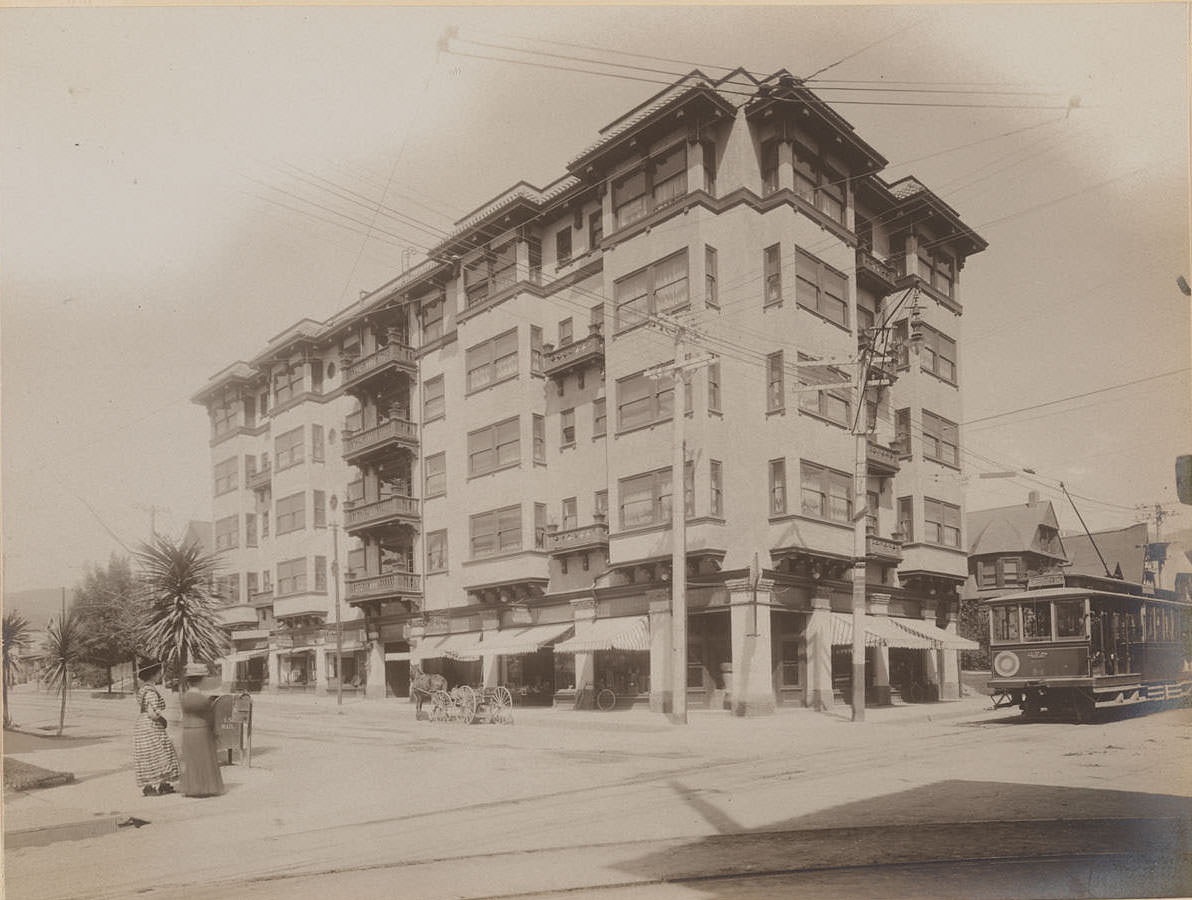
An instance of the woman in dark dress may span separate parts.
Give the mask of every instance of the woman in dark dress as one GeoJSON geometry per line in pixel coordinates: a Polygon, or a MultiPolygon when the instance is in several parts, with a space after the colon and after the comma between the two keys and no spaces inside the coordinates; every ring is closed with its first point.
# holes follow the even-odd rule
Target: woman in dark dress
{"type": "Polygon", "coordinates": [[[185,796],[196,797],[216,796],[223,793],[224,787],[218,765],[213,725],[212,699],[197,688],[207,673],[206,666],[200,663],[191,663],[186,666],[185,672],[187,688],[180,701],[183,719],[183,732],[182,745],[183,767],[181,782],[181,791],[185,796]]]}
{"type": "Polygon", "coordinates": [[[143,683],[137,694],[139,713],[134,729],[134,766],[137,783],[145,796],[173,793],[173,788],[170,782],[177,781],[180,776],[178,755],[166,731],[165,702],[156,685],[160,681],[161,669],[160,664],[151,664],[138,671],[143,683]]]}

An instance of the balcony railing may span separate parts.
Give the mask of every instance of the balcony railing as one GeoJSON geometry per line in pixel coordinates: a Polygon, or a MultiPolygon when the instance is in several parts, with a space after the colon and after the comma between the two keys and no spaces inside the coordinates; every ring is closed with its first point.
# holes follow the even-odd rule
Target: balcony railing
{"type": "Polygon", "coordinates": [[[573,369],[604,359],[604,337],[597,328],[583,339],[552,350],[545,354],[544,373],[549,377],[563,374],[573,369]]]}
{"type": "Polygon", "coordinates": [[[888,476],[896,474],[900,469],[899,454],[895,449],[882,445],[872,440],[867,442],[866,455],[869,473],[877,475],[888,476]]]}
{"type": "Polygon", "coordinates": [[[269,487],[271,482],[271,465],[266,464],[260,469],[248,474],[246,480],[246,486],[251,490],[260,490],[269,487]]]}
{"type": "Polygon", "coordinates": [[[417,358],[414,350],[401,344],[389,344],[370,355],[352,363],[346,369],[344,376],[344,388],[353,387],[372,375],[391,367],[411,373],[417,372],[417,358]]]}
{"type": "Polygon", "coordinates": [[[878,286],[886,292],[894,290],[899,274],[895,266],[881,260],[868,250],[860,248],[856,251],[856,263],[859,277],[870,276],[878,282],[878,286]]]}
{"type": "Polygon", "coordinates": [[[422,591],[420,575],[412,572],[396,571],[374,576],[369,576],[348,580],[346,585],[348,602],[401,595],[410,595],[421,596],[422,591]]]}
{"type": "Polygon", "coordinates": [[[345,527],[349,532],[371,526],[395,521],[408,522],[416,524],[420,518],[419,500],[405,496],[393,495],[368,503],[354,503],[349,506],[345,505],[345,527]]]}
{"type": "Polygon", "coordinates": [[[342,442],[344,459],[349,460],[353,457],[394,444],[406,446],[412,449],[416,448],[418,440],[418,426],[411,422],[394,418],[369,429],[345,435],[342,442]]]}
{"type": "Polygon", "coordinates": [[[900,562],[903,558],[901,541],[888,538],[883,538],[870,533],[866,538],[866,553],[868,557],[895,562],[900,562]]]}
{"type": "Polygon", "coordinates": [[[606,522],[598,522],[561,531],[547,531],[545,535],[545,548],[552,553],[563,553],[608,546],[608,526],[606,522]]]}

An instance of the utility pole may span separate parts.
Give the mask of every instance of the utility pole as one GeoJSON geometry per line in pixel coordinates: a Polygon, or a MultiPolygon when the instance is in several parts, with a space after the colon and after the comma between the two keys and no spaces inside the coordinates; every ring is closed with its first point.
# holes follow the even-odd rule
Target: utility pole
{"type": "Polygon", "coordinates": [[[716,357],[708,354],[689,359],[686,350],[686,333],[689,327],[668,316],[657,315],[650,322],[673,334],[674,340],[674,361],[670,366],[659,366],[647,371],[648,377],[664,377],[669,368],[672,379],[672,446],[671,489],[672,537],[671,592],[672,629],[671,662],[672,704],[671,721],[675,724],[687,724],[687,609],[686,586],[686,457],[685,448],[686,386],[690,372],[712,363],[716,357]]]}
{"type": "Polygon", "coordinates": [[[331,569],[334,586],[334,593],[336,637],[336,686],[337,706],[342,707],[343,692],[342,649],[342,641],[343,637],[341,613],[339,568],[338,537],[338,522],[335,515],[338,504],[337,498],[333,494],[330,500],[332,514],[331,526],[333,537],[333,560],[331,569]]]}
{"type": "MultiPolygon", "coordinates": [[[[854,404],[852,430],[854,437],[853,501],[852,632],[851,721],[864,722],[865,698],[865,631],[867,564],[868,451],[867,447],[870,429],[865,403],[871,378],[870,373],[874,362],[890,363],[891,352],[878,352],[875,340],[855,356],[844,360],[811,360],[789,364],[796,368],[809,367],[853,366],[852,395],[854,404]]],[[[908,339],[915,350],[922,338],[918,316],[917,289],[911,288],[895,308],[899,306],[913,293],[909,316],[908,339]]],[[[818,391],[840,387],[844,381],[839,380],[816,384],[800,384],[796,392],[818,391]]],[[[887,386],[889,382],[879,381],[875,387],[887,386]]]]}

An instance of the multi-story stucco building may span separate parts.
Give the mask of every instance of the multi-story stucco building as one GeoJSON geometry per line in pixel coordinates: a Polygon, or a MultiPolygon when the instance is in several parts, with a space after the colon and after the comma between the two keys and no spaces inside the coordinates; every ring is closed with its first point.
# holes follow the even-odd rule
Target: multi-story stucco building
{"type": "Polygon", "coordinates": [[[827,705],[850,673],[854,516],[866,516],[867,681],[874,703],[888,699],[891,668],[908,671],[942,697],[958,695],[954,609],[967,572],[959,472],[961,268],[986,245],[945,202],[912,177],[889,184],[879,176],[887,161],[811,91],[784,71],[759,83],[740,70],[719,83],[694,72],[612,123],[545,189],[520,183],[467,215],[429,258],[323,323],[301,322],[276,337],[257,358],[219,372],[195,399],[211,413],[217,543],[229,547],[229,625],[239,648],[224,669],[228,680],[266,679],[270,687],[335,684],[333,535],[341,534],[347,683],[363,686],[369,696],[405,695],[413,665],[470,683],[509,683],[523,702],[562,700],[600,684],[659,709],[669,703],[672,415],[677,403],[685,410],[688,682],[691,701],[761,713],[783,703],[827,705]],[[859,411],[848,360],[877,343],[895,350],[891,385],[870,388],[859,411]],[[677,399],[670,376],[654,377],[653,368],[674,359],[673,339],[655,327],[662,320],[684,324],[687,349],[704,357],[677,399]],[[853,498],[857,417],[874,424],[866,446],[866,509],[853,498]]]}

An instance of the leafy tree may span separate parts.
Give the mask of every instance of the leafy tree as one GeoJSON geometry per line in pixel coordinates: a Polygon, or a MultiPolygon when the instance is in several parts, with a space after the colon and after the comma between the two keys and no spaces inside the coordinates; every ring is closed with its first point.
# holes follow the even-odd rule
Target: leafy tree
{"type": "Polygon", "coordinates": [[[226,638],[216,616],[222,602],[212,587],[219,565],[218,554],[206,554],[197,542],[181,542],[159,535],[150,543],[141,544],[136,554],[142,588],[140,630],[141,645],[148,655],[162,662],[166,669],[179,674],[188,661],[207,661],[222,655],[226,646],[226,638]]]}
{"type": "Polygon", "coordinates": [[[113,554],[105,569],[95,565],[89,566],[80,585],[75,589],[73,607],[76,611],[86,644],[86,663],[106,670],[106,677],[98,683],[112,689],[111,669],[115,666],[135,660],[138,650],[137,594],[139,589],[129,558],[113,554]]]}
{"type": "Polygon", "coordinates": [[[60,715],[58,734],[63,732],[67,699],[75,670],[86,654],[86,641],[76,613],[71,609],[57,619],[51,619],[46,630],[47,634],[43,648],[47,658],[44,671],[46,680],[61,698],[60,715]]]}
{"type": "Polygon", "coordinates": [[[967,670],[987,670],[990,666],[989,639],[989,621],[988,608],[980,599],[961,599],[956,633],[977,642],[981,645],[981,650],[961,652],[962,667],[967,670]]]}
{"type": "Polygon", "coordinates": [[[8,687],[21,673],[23,669],[22,654],[32,646],[33,640],[32,628],[28,620],[16,610],[4,612],[2,628],[3,678],[3,725],[6,729],[12,724],[7,699],[8,687]]]}

